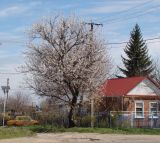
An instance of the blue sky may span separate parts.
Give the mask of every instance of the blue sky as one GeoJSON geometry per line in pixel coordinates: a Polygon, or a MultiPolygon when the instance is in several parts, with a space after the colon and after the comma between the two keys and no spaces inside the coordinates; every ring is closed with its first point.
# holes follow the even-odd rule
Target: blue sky
{"type": "MultiPolygon", "coordinates": [[[[99,31],[102,36],[108,43],[128,41],[130,32],[136,23],[140,25],[144,39],[160,37],[160,0],[1,0],[0,9],[0,66],[0,73],[16,72],[17,68],[24,63],[23,53],[25,50],[25,44],[27,40],[26,30],[35,22],[39,21],[42,17],[46,16],[50,16],[58,14],[62,14],[66,16],[74,14],[82,19],[87,22],[92,21],[103,24],[103,27],[96,27],[99,31]]],[[[16,75],[0,74],[0,86],[4,84],[7,77],[9,76],[12,90],[20,90],[23,85],[23,75],[16,75]]],[[[123,53],[123,48],[125,47],[125,43],[121,45],[108,45],[109,50],[110,54],[114,60],[114,65],[122,65],[120,57],[123,53]]],[[[160,54],[160,39],[152,41],[146,45],[148,45],[149,53],[152,57],[157,58],[160,54]]]]}

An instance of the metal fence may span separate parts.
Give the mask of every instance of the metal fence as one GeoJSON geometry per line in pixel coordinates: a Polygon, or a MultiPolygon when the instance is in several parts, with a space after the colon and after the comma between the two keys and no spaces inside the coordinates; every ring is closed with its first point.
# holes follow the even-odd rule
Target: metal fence
{"type": "Polygon", "coordinates": [[[113,127],[127,127],[144,128],[160,128],[160,112],[148,112],[150,111],[142,112],[129,112],[125,111],[119,112],[115,111],[111,111],[110,114],[110,126],[113,127]]]}
{"type": "MultiPolygon", "coordinates": [[[[94,125],[95,127],[108,128],[151,128],[160,128],[160,112],[148,112],[150,111],[144,112],[133,112],[123,111],[119,112],[115,111],[112,111],[108,112],[99,112],[94,114],[94,125]]],[[[32,112],[29,114],[25,114],[31,116],[32,119],[38,120],[41,125],[45,125],[62,126],[67,127],[68,125],[68,119],[67,117],[68,113],[66,112],[32,112]]],[[[87,112],[86,112],[82,114],[74,114],[73,119],[77,127],[90,127],[91,125],[91,114],[87,112]]],[[[2,114],[0,114],[0,125],[2,125],[2,114]]]]}

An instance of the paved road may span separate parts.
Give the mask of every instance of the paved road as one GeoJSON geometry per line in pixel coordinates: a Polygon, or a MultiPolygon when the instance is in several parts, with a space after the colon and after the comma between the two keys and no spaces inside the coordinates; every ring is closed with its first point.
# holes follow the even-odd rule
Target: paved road
{"type": "Polygon", "coordinates": [[[15,139],[10,139],[0,140],[0,143],[160,143],[160,136],[156,135],[157,136],[151,135],[121,135],[105,134],[87,133],[57,133],[55,134],[37,134],[36,136],[32,137],[19,138],[15,139]]]}

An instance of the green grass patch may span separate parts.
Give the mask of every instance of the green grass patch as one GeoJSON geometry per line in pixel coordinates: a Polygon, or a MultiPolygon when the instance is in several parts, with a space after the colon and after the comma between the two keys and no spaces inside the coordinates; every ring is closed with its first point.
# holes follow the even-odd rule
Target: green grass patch
{"type": "Polygon", "coordinates": [[[35,133],[30,130],[24,129],[24,128],[10,127],[0,127],[0,139],[16,138],[19,137],[30,136],[34,134],[35,133]]]}
{"type": "Polygon", "coordinates": [[[73,128],[67,128],[51,126],[50,125],[44,126],[36,125],[38,126],[33,126],[15,127],[4,127],[6,128],[0,127],[0,139],[11,138],[22,137],[29,136],[33,135],[37,133],[52,133],[67,132],[71,132],[88,133],[92,133],[109,134],[133,134],[150,135],[160,135],[160,129],[151,129],[133,128],[81,128],[77,127],[73,128]]]}
{"type": "Polygon", "coordinates": [[[135,128],[81,128],[77,127],[73,128],[67,128],[51,126],[47,125],[49,126],[30,126],[24,127],[24,128],[36,133],[49,133],[66,132],[71,132],[88,133],[92,133],[109,134],[138,134],[155,135],[160,135],[160,129],[151,129],[135,128]]]}
{"type": "Polygon", "coordinates": [[[134,128],[92,128],[94,129],[90,128],[69,128],[71,129],[67,129],[67,131],[72,132],[88,133],[93,133],[108,134],[139,134],[154,135],[160,135],[160,129],[150,129],[134,128]]]}

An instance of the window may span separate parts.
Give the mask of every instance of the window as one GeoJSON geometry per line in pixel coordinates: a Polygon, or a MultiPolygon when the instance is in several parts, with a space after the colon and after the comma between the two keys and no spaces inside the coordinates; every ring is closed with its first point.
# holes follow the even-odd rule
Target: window
{"type": "Polygon", "coordinates": [[[156,102],[150,102],[150,118],[152,118],[157,117],[158,105],[158,103],[156,102]]]}
{"type": "Polygon", "coordinates": [[[135,112],[135,118],[143,118],[144,116],[144,102],[142,101],[137,101],[135,104],[135,110],[136,114],[135,112]]]}

